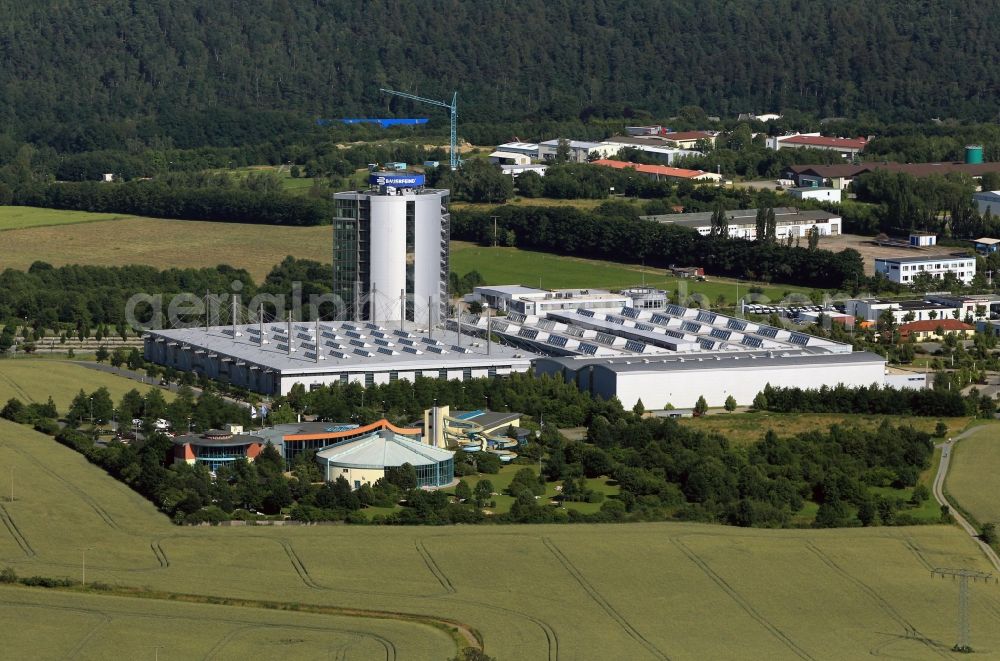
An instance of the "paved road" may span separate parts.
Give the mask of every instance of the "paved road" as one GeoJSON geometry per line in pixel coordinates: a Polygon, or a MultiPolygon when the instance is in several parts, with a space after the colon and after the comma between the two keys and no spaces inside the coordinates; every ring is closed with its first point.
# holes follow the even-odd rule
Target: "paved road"
{"type": "Polygon", "coordinates": [[[956,521],[974,540],[980,547],[997,571],[1000,571],[1000,559],[991,547],[978,538],[978,532],[955,508],[946,498],[943,491],[944,485],[955,444],[962,439],[985,430],[993,430],[992,426],[980,426],[969,430],[943,443],[937,444],[943,450],[938,470],[933,483],[933,494],[938,503],[949,507],[949,511],[956,521]]]}

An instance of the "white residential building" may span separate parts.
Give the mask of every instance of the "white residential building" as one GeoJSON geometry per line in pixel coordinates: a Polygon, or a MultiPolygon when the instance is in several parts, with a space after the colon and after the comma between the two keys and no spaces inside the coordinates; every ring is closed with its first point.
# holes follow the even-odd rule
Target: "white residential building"
{"type": "Polygon", "coordinates": [[[875,258],[875,272],[883,274],[892,282],[903,284],[911,284],[917,276],[923,273],[927,273],[936,278],[940,278],[950,272],[955,274],[962,283],[971,284],[976,272],[976,259],[963,254],[903,257],[895,258],[875,258]]]}

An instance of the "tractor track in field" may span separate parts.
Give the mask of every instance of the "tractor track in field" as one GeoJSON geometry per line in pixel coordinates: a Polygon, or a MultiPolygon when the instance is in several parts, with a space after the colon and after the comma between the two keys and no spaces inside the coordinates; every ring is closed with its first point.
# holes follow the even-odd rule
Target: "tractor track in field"
{"type": "Polygon", "coordinates": [[[35,399],[7,374],[0,372],[0,379],[5,381],[19,394],[29,403],[35,403],[35,399]]]}
{"type": "Polygon", "coordinates": [[[5,507],[0,503],[0,519],[16,543],[28,558],[35,557],[36,553],[5,507]]]}
{"type": "Polygon", "coordinates": [[[304,584],[311,589],[324,591],[330,589],[323,586],[313,579],[305,565],[292,546],[290,542],[284,539],[278,539],[278,543],[282,546],[294,569],[304,584]]]}
{"type": "Polygon", "coordinates": [[[42,470],[63,485],[78,497],[97,514],[100,519],[106,524],[113,529],[122,531],[121,527],[115,520],[111,514],[91,496],[83,490],[61,475],[49,468],[42,462],[32,455],[16,447],[11,447],[18,453],[32,462],[42,470]]]}
{"type": "Polygon", "coordinates": [[[162,538],[156,538],[151,541],[150,547],[160,567],[164,569],[170,567],[170,561],[161,544],[162,538]]]}
{"type": "Polygon", "coordinates": [[[903,542],[907,550],[914,555],[923,567],[929,571],[933,570],[935,568],[926,558],[921,550],[911,536],[905,535],[900,538],[903,542]]]}
{"type": "Polygon", "coordinates": [[[422,539],[417,539],[414,543],[416,549],[428,569],[434,576],[445,590],[448,594],[455,594],[457,591],[451,581],[437,563],[426,547],[422,539]]]}
{"type": "Polygon", "coordinates": [[[816,659],[777,626],[771,622],[721,576],[710,567],[706,561],[701,558],[678,538],[671,538],[671,542],[694,564],[711,580],[725,592],[742,610],[771,634],[798,657],[807,661],[816,661],[816,659]]]}
{"type": "Polygon", "coordinates": [[[854,585],[871,598],[882,611],[906,631],[906,636],[922,643],[939,656],[945,657],[949,656],[940,650],[942,646],[924,635],[893,606],[872,587],[862,580],[845,570],[811,541],[805,544],[806,549],[816,556],[822,563],[841,577],[854,585]]]}
{"type": "Polygon", "coordinates": [[[616,609],[601,594],[587,579],[584,575],[572,562],[549,538],[544,537],[540,540],[556,559],[596,604],[624,629],[627,634],[658,659],[669,661],[670,657],[645,637],[616,609]]]}

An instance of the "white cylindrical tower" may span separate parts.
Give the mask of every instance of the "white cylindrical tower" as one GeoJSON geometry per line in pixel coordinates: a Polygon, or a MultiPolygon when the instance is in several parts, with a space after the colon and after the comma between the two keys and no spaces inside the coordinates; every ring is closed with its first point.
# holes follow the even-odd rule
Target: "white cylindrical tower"
{"type": "Polygon", "coordinates": [[[370,275],[367,290],[369,302],[369,318],[380,322],[399,319],[399,292],[407,287],[407,247],[406,198],[401,195],[369,195],[370,215],[370,275]]]}
{"type": "Polygon", "coordinates": [[[371,189],[364,191],[336,194],[333,240],[334,292],[343,299],[343,317],[382,322],[399,321],[403,314],[406,320],[426,325],[429,318],[434,325],[443,321],[447,303],[450,224],[448,209],[449,191],[423,188],[424,176],[408,173],[375,173],[370,176],[371,189]],[[400,291],[405,292],[406,305],[400,306],[400,291]]]}

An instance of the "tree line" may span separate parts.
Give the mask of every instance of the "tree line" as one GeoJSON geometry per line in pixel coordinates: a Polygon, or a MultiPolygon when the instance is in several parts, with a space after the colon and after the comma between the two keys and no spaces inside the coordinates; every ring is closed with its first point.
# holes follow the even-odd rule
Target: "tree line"
{"type": "Polygon", "coordinates": [[[518,247],[560,254],[631,262],[666,267],[673,264],[702,266],[713,274],[826,288],[836,288],[865,279],[861,255],[851,248],[837,253],[785,245],[775,242],[700,236],[695,230],[633,218],[635,211],[625,212],[617,205],[593,212],[563,207],[534,207],[521,205],[495,208],[489,211],[457,210],[452,213],[452,238],[492,245],[495,218],[498,229],[513,233],[518,247]]]}

